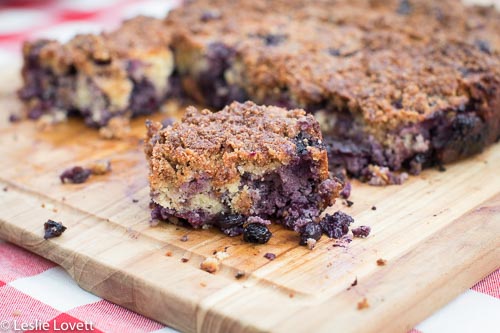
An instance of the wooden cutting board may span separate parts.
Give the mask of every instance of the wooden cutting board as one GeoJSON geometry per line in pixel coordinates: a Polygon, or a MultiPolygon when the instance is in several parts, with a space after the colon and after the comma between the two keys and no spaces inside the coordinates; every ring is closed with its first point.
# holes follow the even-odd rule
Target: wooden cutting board
{"type": "Polygon", "coordinates": [[[482,154],[447,167],[446,173],[428,169],[420,176],[411,178],[403,186],[371,187],[357,182],[353,183],[352,207],[346,207],[341,200],[328,211],[342,210],[354,216],[357,225],[370,225],[373,233],[366,239],[356,239],[342,246],[324,236],[314,251],[298,246],[297,234],[278,227],[272,228],[274,236],[267,245],[251,245],[238,238],[228,238],[213,230],[198,231],[166,224],[150,227],[149,222],[147,171],[141,140],[144,134],[144,119],[134,120],[132,134],[122,142],[101,140],[96,131],[86,128],[77,120],[55,126],[52,131],[40,132],[31,121],[10,125],[5,118],[20,107],[12,92],[20,80],[12,73],[12,81],[3,77],[4,86],[0,91],[0,190],[0,227],[0,237],[23,247],[63,266],[81,287],[97,295],[185,332],[252,332],[263,331],[286,332],[405,332],[500,265],[500,144],[492,147],[482,154]],[[62,170],[75,165],[83,165],[100,158],[110,158],[113,170],[109,175],[91,177],[87,183],[79,185],[62,185],[58,177],[62,170]],[[201,262],[216,251],[228,252],[220,271],[211,275],[199,268],[201,262]],[[69,229],[59,238],[43,241],[43,223],[48,219],[62,221],[69,229]],[[262,256],[269,251],[278,257],[272,262],[262,256]],[[386,259],[386,266],[377,265],[377,259],[386,259]],[[235,273],[245,272],[244,278],[236,279],[235,273]],[[357,309],[365,299],[368,307],[357,309]],[[188,235],[188,242],[179,241],[183,235],[188,235]]]}

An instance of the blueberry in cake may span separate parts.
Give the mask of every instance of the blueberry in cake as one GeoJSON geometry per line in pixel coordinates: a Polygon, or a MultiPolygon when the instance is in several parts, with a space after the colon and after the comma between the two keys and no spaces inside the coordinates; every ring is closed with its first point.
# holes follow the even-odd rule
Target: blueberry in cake
{"type": "Polygon", "coordinates": [[[334,203],[343,185],[338,180],[329,176],[327,155],[318,123],[312,116],[299,109],[289,110],[272,106],[259,106],[252,102],[240,103],[234,102],[218,112],[188,108],[182,121],[163,128],[161,123],[149,122],[145,150],[150,167],[151,198],[153,203],[152,218],[162,220],[172,218],[186,221],[195,228],[211,225],[220,229],[228,235],[235,236],[244,233],[246,240],[257,243],[265,243],[271,235],[266,226],[272,219],[298,232],[309,222],[318,222],[322,210],[334,203]]]}
{"type": "Polygon", "coordinates": [[[125,22],[120,28],[109,33],[78,35],[64,45],[56,41],[43,39],[25,43],[23,48],[24,62],[22,73],[25,85],[19,92],[20,98],[26,102],[29,118],[37,119],[45,115],[63,119],[66,115],[74,113],[82,115],[88,125],[99,127],[106,125],[111,118],[118,116],[129,117],[144,114],[149,114],[157,110],[160,104],[168,95],[170,90],[170,78],[174,69],[172,52],[169,47],[170,37],[161,20],[140,16],[125,22]]]}

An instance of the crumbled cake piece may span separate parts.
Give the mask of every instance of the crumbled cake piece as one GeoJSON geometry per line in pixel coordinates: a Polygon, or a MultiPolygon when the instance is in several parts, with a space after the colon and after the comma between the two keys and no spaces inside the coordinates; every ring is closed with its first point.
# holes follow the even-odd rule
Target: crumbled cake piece
{"type": "Polygon", "coordinates": [[[378,266],[385,266],[387,262],[387,260],[381,258],[376,261],[376,262],[378,266]]]}
{"type": "Polygon", "coordinates": [[[58,237],[67,229],[62,223],[54,221],[49,219],[48,221],[44,223],[44,239],[46,240],[51,238],[58,237]]]}
{"type": "Polygon", "coordinates": [[[313,250],[316,245],[317,241],[317,240],[312,238],[308,238],[306,241],[306,243],[307,247],[311,250],[313,250]]]}
{"type": "Polygon", "coordinates": [[[312,3],[305,0],[247,1],[199,0],[189,2],[170,13],[166,20],[167,27],[173,31],[173,46],[177,70],[185,92],[199,103],[217,109],[234,100],[252,100],[257,103],[304,109],[315,114],[321,125],[332,168],[345,167],[349,174],[376,185],[400,184],[408,177],[404,170],[417,174],[425,167],[441,163],[447,163],[477,153],[500,138],[500,36],[500,14],[492,7],[467,7],[458,0],[434,1],[430,0],[386,1],[319,0],[312,3]]]}
{"type": "Polygon", "coordinates": [[[352,233],[354,237],[363,238],[367,238],[371,231],[371,227],[369,226],[359,226],[359,227],[352,229],[351,230],[352,233]]]}
{"type": "Polygon", "coordinates": [[[354,219],[350,216],[340,211],[336,211],[333,215],[327,214],[324,217],[320,222],[320,225],[323,231],[329,238],[333,238],[338,239],[347,234],[349,230],[349,226],[354,222],[354,219]]]}
{"type": "Polygon", "coordinates": [[[104,139],[110,140],[115,139],[123,139],[129,134],[131,130],[130,126],[130,122],[128,118],[121,116],[117,116],[110,119],[107,124],[99,129],[99,135],[104,139]]]}
{"type": "Polygon", "coordinates": [[[330,178],[326,153],[317,121],[302,110],[290,110],[269,106],[259,106],[251,102],[241,103],[233,103],[217,113],[189,107],[183,120],[165,128],[159,123],[147,122],[148,131],[145,150],[150,166],[151,197],[153,204],[152,218],[163,220],[174,217],[184,220],[196,228],[206,225],[216,226],[228,235],[244,234],[247,242],[266,243],[271,235],[266,225],[270,219],[298,232],[307,223],[318,220],[321,212],[335,201],[342,187],[338,180],[330,178]]]}
{"type": "Polygon", "coordinates": [[[200,264],[200,268],[205,271],[210,273],[214,273],[218,271],[219,269],[219,261],[217,258],[209,257],[208,257],[200,264]]]}
{"type": "Polygon", "coordinates": [[[265,258],[271,261],[275,259],[276,259],[276,255],[273,253],[267,253],[264,255],[264,259],[265,258]]]}
{"type": "Polygon", "coordinates": [[[53,40],[42,39],[25,43],[23,47],[24,63],[22,71],[24,86],[19,92],[19,96],[26,104],[28,118],[35,119],[56,113],[81,115],[88,125],[99,127],[106,125],[110,119],[117,116],[128,117],[151,113],[157,110],[170,91],[169,79],[174,68],[172,52],[169,48],[170,36],[162,21],[154,18],[140,16],[124,22],[117,30],[109,33],[78,35],[67,43],[63,44],[53,40]]]}
{"type": "Polygon", "coordinates": [[[361,310],[369,308],[370,305],[369,304],[366,298],[363,298],[362,300],[358,302],[357,307],[358,310],[361,310]]]}
{"type": "Polygon", "coordinates": [[[105,159],[101,160],[97,160],[89,164],[87,167],[93,175],[103,175],[108,173],[111,172],[111,162],[108,160],[105,159]]]}

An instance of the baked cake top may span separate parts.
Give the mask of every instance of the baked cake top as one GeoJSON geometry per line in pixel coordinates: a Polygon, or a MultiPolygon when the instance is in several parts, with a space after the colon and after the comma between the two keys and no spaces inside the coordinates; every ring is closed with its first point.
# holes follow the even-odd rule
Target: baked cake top
{"type": "MultiPolygon", "coordinates": [[[[182,121],[162,129],[159,123],[148,123],[148,139],[145,152],[149,155],[154,177],[158,177],[162,181],[169,181],[180,185],[204,173],[214,186],[222,186],[233,181],[246,172],[256,174],[263,173],[290,163],[300,157],[305,149],[318,164],[320,181],[328,178],[328,170],[326,154],[321,142],[322,138],[318,123],[313,117],[298,109],[292,110],[271,106],[259,106],[251,102],[241,103],[234,102],[215,114],[207,110],[198,110],[193,107],[189,107],[182,121]]],[[[150,180],[155,183],[155,179],[150,180]]]]}
{"type": "Polygon", "coordinates": [[[317,1],[313,4],[303,0],[281,1],[247,0],[229,1],[193,1],[171,13],[166,20],[168,26],[175,27],[176,48],[182,52],[183,47],[204,49],[213,43],[221,43],[237,52],[236,61],[244,65],[230,70],[226,77],[229,83],[241,74],[244,78],[242,83],[258,103],[266,103],[267,93],[289,93],[298,106],[322,108],[332,106],[360,114],[362,121],[374,124],[379,132],[424,120],[439,110],[456,109],[467,109],[475,99],[473,85],[483,85],[489,81],[500,81],[500,41],[498,34],[500,15],[494,10],[486,11],[478,7],[467,8],[459,1],[317,1]]]}
{"type": "Polygon", "coordinates": [[[141,16],[127,20],[116,30],[99,34],[79,34],[66,43],[62,44],[57,41],[44,39],[25,43],[23,49],[24,57],[30,57],[34,60],[39,61],[42,67],[49,67],[57,74],[67,74],[74,70],[73,67],[89,75],[101,74],[114,75],[125,75],[123,70],[125,65],[121,60],[151,56],[168,51],[170,36],[162,20],[141,16]]]}

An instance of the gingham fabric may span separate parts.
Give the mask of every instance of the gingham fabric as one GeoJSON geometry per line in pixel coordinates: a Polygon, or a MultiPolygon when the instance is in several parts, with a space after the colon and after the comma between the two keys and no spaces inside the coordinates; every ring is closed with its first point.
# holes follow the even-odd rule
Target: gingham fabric
{"type": "MultiPolygon", "coordinates": [[[[176,332],[161,324],[106,301],[79,288],[64,270],[55,264],[16,246],[0,240],[0,333],[21,331],[40,332],[82,332],[176,332]]],[[[15,59],[19,59],[21,41],[28,38],[47,37],[65,41],[77,33],[95,32],[116,27],[122,19],[141,14],[161,17],[179,1],[131,0],[0,0],[0,69],[15,59]]],[[[435,333],[486,332],[497,332],[500,325],[500,270],[497,270],[429,318],[417,326],[412,332],[435,333]]]]}

